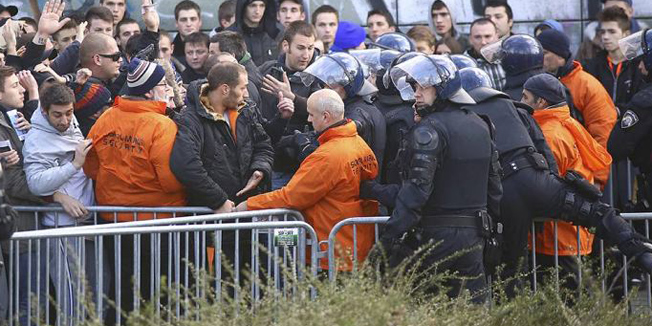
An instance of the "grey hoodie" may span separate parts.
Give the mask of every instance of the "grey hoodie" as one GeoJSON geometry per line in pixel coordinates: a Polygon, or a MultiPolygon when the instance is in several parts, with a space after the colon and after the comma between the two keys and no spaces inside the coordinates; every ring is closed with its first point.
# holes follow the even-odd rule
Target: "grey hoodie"
{"type": "MultiPolygon", "coordinates": [[[[38,196],[50,196],[57,190],[76,199],[86,206],[94,205],[94,197],[92,180],[87,177],[82,169],[76,169],[72,163],[76,146],[84,137],[74,116],[69,128],[62,133],[55,129],[48,121],[40,107],[32,116],[32,127],[26,137],[23,148],[24,168],[27,178],[28,187],[32,193],[38,196]]],[[[49,226],[75,225],[75,219],[66,214],[58,214],[58,222],[54,214],[45,214],[43,224],[49,226]]]]}
{"type": "MultiPolygon", "coordinates": [[[[460,44],[462,48],[462,52],[469,48],[469,41],[467,35],[463,34],[459,31],[455,17],[456,17],[456,14],[452,8],[447,5],[451,20],[452,24],[451,30],[451,36],[457,40],[460,44]]],[[[444,37],[436,33],[435,23],[432,18],[432,5],[428,15],[428,24],[430,28],[437,37],[438,41],[444,37]]]]}

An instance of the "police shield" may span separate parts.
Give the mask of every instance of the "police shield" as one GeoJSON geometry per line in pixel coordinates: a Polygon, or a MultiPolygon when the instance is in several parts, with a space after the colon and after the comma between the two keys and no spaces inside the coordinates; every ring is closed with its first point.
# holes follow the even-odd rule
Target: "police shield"
{"type": "Polygon", "coordinates": [[[632,60],[644,54],[644,50],[645,48],[643,35],[644,31],[640,31],[620,40],[619,45],[620,50],[627,60],[632,60]]]}

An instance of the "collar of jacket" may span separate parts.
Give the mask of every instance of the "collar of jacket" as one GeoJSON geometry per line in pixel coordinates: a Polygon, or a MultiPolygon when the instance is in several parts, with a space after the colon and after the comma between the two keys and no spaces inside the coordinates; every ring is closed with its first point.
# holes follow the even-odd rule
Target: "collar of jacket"
{"type": "Polygon", "coordinates": [[[355,123],[352,121],[347,119],[336,123],[329,127],[325,130],[318,136],[318,140],[321,145],[333,139],[338,138],[349,137],[353,137],[357,135],[357,129],[355,123]]]}
{"type": "MultiPolygon", "coordinates": [[[[203,109],[206,114],[204,116],[213,120],[214,121],[222,121],[226,122],[226,118],[225,118],[224,114],[220,113],[214,111],[211,105],[207,95],[202,95],[205,88],[209,85],[207,83],[202,85],[201,86],[199,91],[200,97],[200,102],[203,109]]],[[[241,112],[243,108],[247,105],[245,101],[245,103],[238,106],[237,112],[241,112]]]]}
{"type": "Polygon", "coordinates": [[[251,54],[249,52],[245,52],[245,53],[241,59],[240,59],[238,63],[242,65],[246,65],[251,59],[251,54]]]}
{"type": "Polygon", "coordinates": [[[1,116],[5,119],[0,119],[0,125],[4,126],[5,127],[12,128],[14,127],[10,126],[9,117],[8,118],[6,111],[12,111],[2,105],[0,105],[0,113],[3,115],[1,116]]]}
{"type": "Polygon", "coordinates": [[[160,114],[165,115],[166,111],[166,103],[161,101],[141,100],[134,100],[123,97],[118,96],[115,100],[114,107],[122,111],[135,113],[154,112],[160,114]]]}
{"type": "Polygon", "coordinates": [[[542,110],[535,110],[533,114],[534,119],[540,124],[547,121],[552,120],[562,120],[570,118],[570,109],[566,102],[563,102],[556,105],[546,108],[542,110]]]}
{"type": "Polygon", "coordinates": [[[583,69],[582,65],[577,61],[572,60],[568,60],[566,64],[558,70],[557,75],[558,78],[561,78],[570,77],[576,74],[583,69]]]}

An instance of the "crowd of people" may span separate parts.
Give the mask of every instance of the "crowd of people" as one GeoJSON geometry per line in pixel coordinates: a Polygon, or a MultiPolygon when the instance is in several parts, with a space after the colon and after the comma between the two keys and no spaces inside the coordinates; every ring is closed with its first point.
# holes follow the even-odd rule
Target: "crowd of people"
{"type": "MultiPolygon", "coordinates": [[[[142,25],[128,15],[125,0],[101,0],[81,17],[63,17],[65,2],[48,0],[37,19],[17,16],[17,7],[0,5],[0,112],[0,144],[6,204],[28,206],[59,204],[65,213],[19,214],[5,233],[90,224],[88,206],[207,207],[218,213],[275,208],[298,209],[323,241],[335,224],[348,217],[390,215],[375,248],[373,226],[359,226],[355,242],[351,230],[343,229],[337,240],[344,250],[357,246],[359,260],[376,259],[384,252],[393,267],[422,245],[444,241],[426,254],[422,268],[461,250],[467,252],[438,266],[463,276],[450,281],[449,296],[468,288],[479,303],[485,300],[486,277],[497,263],[506,264],[501,276],[513,279],[507,290],[511,294],[525,285],[521,273],[528,265],[528,250],[534,251],[541,266],[554,266],[556,258],[566,272],[567,285],[574,288],[579,255],[592,254],[595,236],[608,241],[649,271],[652,267],[652,245],[619,216],[619,211],[649,211],[651,158],[652,32],[635,19],[631,0],[603,0],[604,8],[587,29],[593,33],[574,54],[562,24],[549,19],[536,26],[531,35],[512,33],[514,14],[506,0],[487,0],[482,16],[471,23],[468,36],[460,31],[445,0],[432,2],[428,25],[414,26],[403,34],[388,11],[370,10],[364,27],[341,19],[338,10],[325,4],[306,14],[302,0],[225,0],[217,8],[219,27],[202,24],[202,8],[191,0],[178,1],[174,9],[176,36],[164,30],[152,0],[142,0],[142,25]],[[637,196],[630,196],[628,158],[637,170],[637,196]],[[537,223],[536,232],[528,234],[535,217],[562,219],[557,228],[552,222],[537,223]],[[615,201],[606,205],[601,194],[610,181],[615,201]]],[[[80,280],[54,280],[57,302],[71,316],[77,315],[75,298],[64,294],[80,280]]],[[[49,264],[75,266],[73,258],[55,253],[65,246],[79,246],[80,239],[58,239],[49,264]]],[[[248,237],[241,235],[240,254],[234,239],[225,233],[222,250],[247,262],[248,237]]],[[[20,278],[20,309],[26,309],[35,280],[20,278]]],[[[20,270],[45,257],[25,254],[36,249],[20,245],[20,270]]],[[[101,214],[102,224],[134,221],[134,214],[101,214]]],[[[86,243],[86,261],[107,260],[111,266],[116,257],[97,257],[92,242],[86,243]]],[[[133,298],[131,284],[123,282],[123,303],[133,298]]],[[[138,214],[137,219],[171,218],[163,214],[138,214]]],[[[142,247],[145,266],[149,265],[149,240],[142,247]]],[[[105,275],[90,263],[87,276],[105,275]]],[[[122,241],[122,251],[134,251],[133,241],[122,241]]],[[[352,268],[343,250],[341,270],[352,268]]],[[[123,268],[122,280],[132,278],[133,270],[123,268]]],[[[110,280],[97,290],[109,293],[110,280]]],[[[7,316],[0,301],[0,322],[7,316]]]]}

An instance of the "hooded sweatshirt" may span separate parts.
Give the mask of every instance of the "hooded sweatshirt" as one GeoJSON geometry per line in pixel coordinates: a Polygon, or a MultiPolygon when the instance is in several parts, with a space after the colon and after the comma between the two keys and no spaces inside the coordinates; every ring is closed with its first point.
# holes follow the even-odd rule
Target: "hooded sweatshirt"
{"type": "MultiPolygon", "coordinates": [[[[58,191],[74,198],[86,206],[92,206],[94,202],[93,184],[91,179],[87,177],[82,169],[75,168],[72,163],[74,158],[76,145],[84,138],[74,115],[69,127],[65,132],[60,132],[50,124],[40,107],[31,118],[32,128],[27,135],[23,147],[24,165],[29,191],[38,196],[49,196],[58,191]]],[[[45,213],[42,223],[47,226],[63,226],[75,224],[75,219],[64,213],[45,213]]]]}
{"type": "MultiPolygon", "coordinates": [[[[468,37],[464,34],[460,33],[455,19],[455,13],[452,8],[447,6],[451,20],[452,25],[451,30],[451,37],[454,37],[460,44],[462,48],[462,52],[469,48],[469,44],[468,37]]],[[[437,39],[443,38],[443,35],[436,34],[435,23],[432,18],[432,6],[428,14],[428,22],[429,26],[433,32],[437,35],[437,39]]]]}
{"type": "Polygon", "coordinates": [[[268,61],[278,58],[278,44],[282,36],[280,24],[278,24],[276,17],[277,12],[276,1],[264,0],[266,7],[262,18],[258,26],[253,28],[247,26],[244,21],[247,6],[255,0],[238,0],[236,7],[236,22],[228,29],[241,33],[246,43],[248,52],[251,54],[252,59],[257,67],[268,61]]]}

